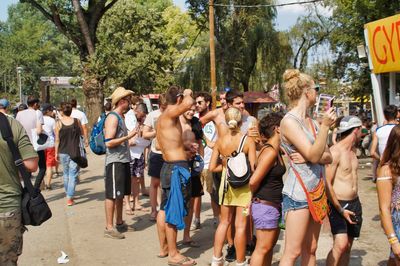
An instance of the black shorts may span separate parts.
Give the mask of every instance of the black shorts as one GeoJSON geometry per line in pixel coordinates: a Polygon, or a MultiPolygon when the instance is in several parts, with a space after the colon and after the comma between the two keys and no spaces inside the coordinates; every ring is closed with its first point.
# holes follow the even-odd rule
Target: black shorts
{"type": "Polygon", "coordinates": [[[354,199],[349,201],[345,201],[339,200],[340,205],[343,207],[347,205],[346,209],[351,211],[355,213],[357,224],[352,224],[348,223],[345,219],[336,209],[329,201],[329,205],[331,210],[329,214],[329,218],[331,229],[332,235],[341,234],[346,234],[350,237],[355,238],[359,238],[362,224],[362,208],[361,203],[358,197],[354,199]]]}
{"type": "MultiPolygon", "coordinates": [[[[170,180],[172,173],[173,169],[175,165],[189,169],[189,166],[187,161],[175,161],[173,162],[164,162],[163,166],[162,167],[160,177],[162,192],[160,208],[162,210],[164,210],[170,193],[170,180]]],[[[186,210],[189,210],[191,195],[191,183],[190,180],[186,187],[182,187],[182,194],[185,202],[185,206],[186,210]]]]}
{"type": "Polygon", "coordinates": [[[194,197],[202,197],[200,196],[204,195],[203,187],[201,181],[201,179],[199,175],[194,175],[196,176],[191,176],[191,188],[192,186],[191,192],[191,196],[194,197]]]}
{"type": "Polygon", "coordinates": [[[162,157],[162,154],[158,154],[153,152],[150,152],[149,156],[148,175],[151,177],[160,178],[161,173],[161,169],[163,165],[164,161],[162,157]]]}
{"type": "Polygon", "coordinates": [[[106,166],[105,183],[105,193],[106,199],[120,199],[127,195],[131,195],[131,184],[130,167],[130,163],[124,163],[114,162],[116,163],[111,163],[106,166]]]}
{"type": "Polygon", "coordinates": [[[212,173],[213,183],[211,196],[211,200],[215,202],[215,203],[219,205],[219,189],[221,182],[222,173],[220,172],[216,173],[212,173]]]}

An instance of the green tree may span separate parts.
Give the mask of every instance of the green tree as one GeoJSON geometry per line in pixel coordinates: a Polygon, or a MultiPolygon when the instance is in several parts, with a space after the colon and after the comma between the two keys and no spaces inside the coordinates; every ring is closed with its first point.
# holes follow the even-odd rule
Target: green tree
{"type": "Polygon", "coordinates": [[[32,94],[38,96],[39,94],[39,82],[41,76],[70,75],[75,74],[72,68],[74,57],[74,53],[67,39],[58,33],[54,26],[49,22],[36,10],[22,4],[17,4],[9,7],[7,21],[2,23],[0,31],[0,64],[3,66],[0,71],[4,90],[9,92],[8,98],[19,100],[17,91],[16,66],[23,66],[22,77],[23,93],[28,95],[32,94]]]}
{"type": "Polygon", "coordinates": [[[333,30],[333,26],[329,18],[318,15],[318,11],[315,9],[310,9],[308,14],[304,16],[299,17],[295,25],[289,30],[290,41],[293,51],[293,68],[299,69],[301,71],[305,70],[308,64],[308,58],[312,49],[315,49],[322,45],[326,45],[328,41],[328,37],[333,30]]]}
{"type": "Polygon", "coordinates": [[[333,67],[335,73],[338,78],[346,82],[350,82],[353,89],[352,93],[356,98],[371,94],[371,86],[367,61],[363,59],[359,59],[357,53],[357,46],[364,43],[364,24],[390,16],[395,15],[400,9],[400,1],[384,0],[371,1],[367,0],[333,0],[331,1],[326,1],[326,5],[330,6],[333,10],[332,21],[336,25],[330,37],[330,43],[335,55],[333,67]]]}
{"type": "MultiPolygon", "coordinates": [[[[274,32],[273,21],[276,15],[276,10],[270,7],[250,8],[239,8],[231,6],[226,7],[224,6],[215,6],[215,27],[216,49],[216,58],[218,78],[218,87],[223,87],[227,86],[234,87],[242,87],[244,91],[249,91],[250,78],[255,68],[257,62],[260,49],[274,32]]],[[[207,25],[208,19],[208,1],[202,0],[188,0],[190,13],[193,18],[200,27],[207,25]]],[[[249,4],[255,5],[260,4],[271,3],[271,1],[251,1],[241,0],[234,3],[238,5],[249,4]]],[[[217,3],[230,5],[230,1],[225,0],[217,3]]],[[[199,62],[203,62],[204,58],[202,55],[199,62]]]]}
{"type": "Polygon", "coordinates": [[[167,28],[161,12],[154,8],[148,7],[147,4],[143,5],[127,0],[121,0],[105,15],[98,29],[98,43],[93,62],[92,68],[97,70],[101,79],[109,79],[110,83],[119,84],[134,90],[139,93],[147,93],[154,90],[159,91],[169,85],[172,81],[172,76],[168,74],[166,70],[171,69],[173,63],[171,46],[169,46],[166,36],[167,28]]]}
{"type": "Polygon", "coordinates": [[[59,32],[62,34],[76,46],[79,52],[80,59],[82,66],[83,78],[83,90],[85,95],[88,119],[92,123],[96,120],[101,113],[104,95],[103,90],[106,78],[99,75],[98,70],[92,67],[96,64],[89,64],[94,58],[98,42],[97,30],[100,22],[106,12],[118,2],[118,0],[99,0],[95,1],[63,0],[21,0],[21,2],[27,3],[41,12],[45,18],[54,24],[59,32]]]}

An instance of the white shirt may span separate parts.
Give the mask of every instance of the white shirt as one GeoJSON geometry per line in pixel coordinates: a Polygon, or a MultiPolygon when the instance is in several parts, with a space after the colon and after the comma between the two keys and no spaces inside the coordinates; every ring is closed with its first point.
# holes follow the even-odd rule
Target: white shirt
{"type": "Polygon", "coordinates": [[[73,108],[72,112],[71,113],[70,117],[78,119],[80,121],[81,125],[85,125],[88,124],[88,120],[87,117],[84,112],[81,111],[77,109],[73,108]]]}
{"type": "MultiPolygon", "coordinates": [[[[209,121],[203,128],[203,132],[206,138],[211,141],[214,142],[217,140],[217,130],[214,122],[213,121],[209,121]]],[[[204,169],[208,169],[209,168],[209,164],[210,162],[213,149],[207,146],[205,147],[204,148],[204,159],[203,157],[204,163],[204,169]]]]}
{"type": "MultiPolygon", "coordinates": [[[[153,129],[157,129],[156,128],[157,121],[161,114],[161,112],[159,109],[149,113],[146,117],[145,122],[144,120],[144,125],[149,127],[153,129]]],[[[153,138],[151,145],[151,151],[158,154],[161,154],[161,151],[157,150],[156,147],[156,138],[153,138]]]]}
{"type": "Polygon", "coordinates": [[[43,115],[41,111],[28,108],[28,109],[20,111],[17,113],[16,120],[20,122],[25,129],[28,136],[31,142],[32,142],[32,129],[36,129],[37,123],[44,124],[43,115]]]}
{"type": "Polygon", "coordinates": [[[55,131],[55,119],[49,116],[43,116],[44,123],[43,128],[43,129],[47,135],[48,135],[52,144],[51,146],[54,147],[55,131]]]}
{"type": "Polygon", "coordinates": [[[380,156],[382,156],[384,151],[385,150],[388,138],[391,131],[396,125],[394,124],[387,124],[385,125],[376,129],[376,134],[378,141],[378,149],[380,156]]]}

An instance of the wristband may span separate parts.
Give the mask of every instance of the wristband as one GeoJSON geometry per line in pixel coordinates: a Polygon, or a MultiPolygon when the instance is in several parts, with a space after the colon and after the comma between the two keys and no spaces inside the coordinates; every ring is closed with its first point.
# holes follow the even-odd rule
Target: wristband
{"type": "Polygon", "coordinates": [[[388,240],[390,244],[398,243],[399,241],[397,237],[393,237],[389,239],[388,240]]]}
{"type": "Polygon", "coordinates": [[[392,238],[397,237],[395,233],[390,233],[392,234],[388,234],[387,237],[388,239],[392,238]]]}

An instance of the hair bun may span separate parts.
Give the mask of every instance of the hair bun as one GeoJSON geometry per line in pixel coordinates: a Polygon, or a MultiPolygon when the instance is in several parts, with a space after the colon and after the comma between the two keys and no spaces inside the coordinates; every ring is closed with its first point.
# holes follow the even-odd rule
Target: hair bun
{"type": "Polygon", "coordinates": [[[284,72],[283,77],[284,82],[286,82],[293,78],[297,78],[300,77],[300,71],[297,69],[288,69],[284,72]]]}
{"type": "Polygon", "coordinates": [[[234,129],[237,128],[238,124],[238,122],[237,121],[232,119],[233,120],[229,120],[228,125],[230,129],[234,129]]]}

